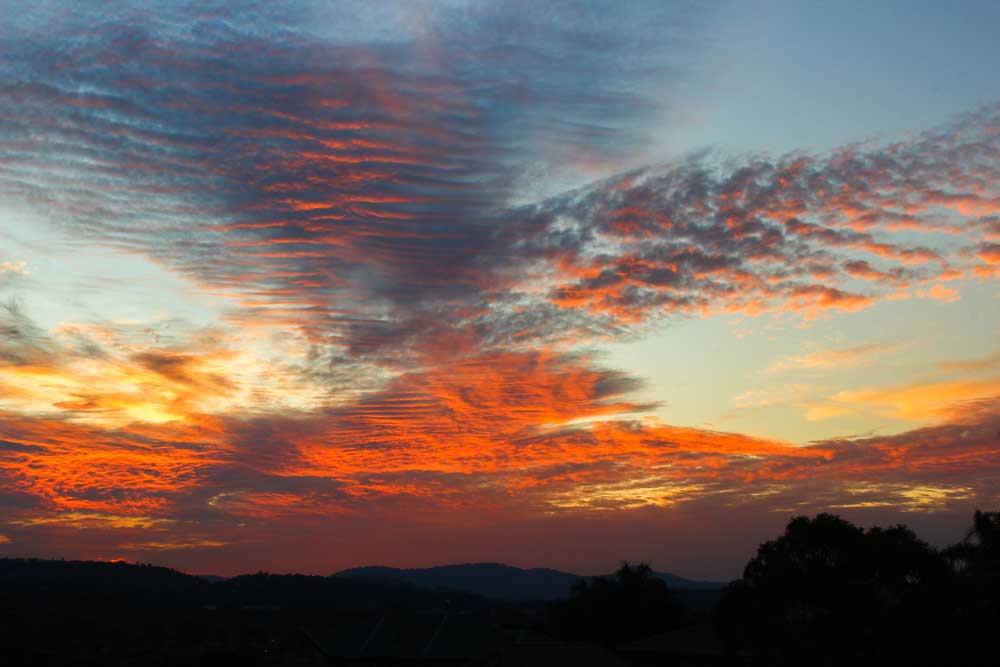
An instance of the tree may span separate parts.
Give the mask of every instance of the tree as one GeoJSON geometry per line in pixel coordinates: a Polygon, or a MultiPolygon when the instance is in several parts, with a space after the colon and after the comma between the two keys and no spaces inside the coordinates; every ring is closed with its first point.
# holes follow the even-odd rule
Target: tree
{"type": "Polygon", "coordinates": [[[797,517],[789,523],[783,535],[760,546],[755,557],[747,564],[742,579],[730,585],[724,592],[717,611],[718,624],[724,637],[733,645],[748,648],[771,664],[803,664],[804,660],[823,655],[838,660],[887,657],[921,652],[909,637],[929,623],[940,591],[944,589],[949,570],[940,555],[904,526],[864,530],[832,514],[819,514],[815,518],[797,517]]]}
{"type": "Polygon", "coordinates": [[[678,626],[684,620],[685,608],[674,597],[663,580],[658,577],[646,563],[633,567],[626,562],[613,576],[578,580],[574,585],[569,599],[555,602],[549,606],[550,625],[554,634],[568,640],[595,642],[610,646],[668,630],[678,626]]]}
{"type": "Polygon", "coordinates": [[[996,575],[998,566],[1000,562],[1000,512],[984,512],[976,510],[974,514],[973,525],[963,541],[949,548],[946,552],[949,559],[957,570],[966,570],[975,575],[996,575]]]}
{"type": "Polygon", "coordinates": [[[984,643],[982,638],[992,636],[1000,623],[1000,512],[984,512],[976,510],[973,519],[973,523],[964,540],[948,548],[944,552],[954,574],[954,595],[949,608],[951,633],[970,653],[978,654],[981,664],[989,664],[996,659],[994,647],[988,642],[984,643]]]}

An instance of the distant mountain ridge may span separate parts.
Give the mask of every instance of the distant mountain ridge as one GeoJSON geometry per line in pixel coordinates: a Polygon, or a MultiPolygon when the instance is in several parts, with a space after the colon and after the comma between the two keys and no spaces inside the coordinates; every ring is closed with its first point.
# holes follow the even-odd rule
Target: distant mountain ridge
{"type": "MultiPolygon", "coordinates": [[[[469,563],[421,568],[404,569],[380,566],[357,567],[341,571],[331,576],[344,578],[403,582],[422,588],[445,588],[507,601],[550,600],[567,597],[573,584],[580,579],[594,578],[547,568],[524,569],[498,563],[469,563]]],[[[671,573],[657,573],[656,573],[672,590],[688,592],[699,591],[718,592],[725,583],[690,580],[671,573]]]]}
{"type": "Polygon", "coordinates": [[[164,567],[123,562],[73,561],[15,558],[0,558],[0,603],[45,604],[57,602],[74,605],[113,601],[118,605],[152,609],[200,607],[358,611],[395,607],[422,609],[451,608],[470,610],[487,608],[491,603],[480,596],[458,591],[440,591],[417,587],[398,580],[352,579],[312,575],[256,573],[225,578],[208,575],[190,575],[164,567]]]}
{"type": "MultiPolygon", "coordinates": [[[[224,607],[318,608],[356,610],[399,605],[415,608],[447,607],[474,609],[489,606],[489,600],[507,603],[548,601],[567,597],[578,575],[546,568],[523,569],[496,563],[475,563],[406,570],[386,567],[357,567],[328,576],[256,573],[226,578],[209,575],[190,575],[163,567],[121,562],[72,561],[14,558],[0,558],[0,599],[81,600],[112,598],[147,607],[214,605],[224,607]]],[[[718,599],[723,583],[686,580],[673,574],[657,573],[684,604],[696,609],[707,609],[718,599]]]]}

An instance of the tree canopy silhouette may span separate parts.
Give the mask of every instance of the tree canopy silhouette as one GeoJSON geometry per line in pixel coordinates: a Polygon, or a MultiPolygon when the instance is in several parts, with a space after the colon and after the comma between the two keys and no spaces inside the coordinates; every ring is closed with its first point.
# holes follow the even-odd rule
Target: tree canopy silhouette
{"type": "Polygon", "coordinates": [[[568,599],[552,603],[549,608],[550,623],[555,634],[567,640],[595,642],[610,646],[623,642],[644,637],[676,627],[684,620],[685,608],[673,595],[664,581],[657,576],[647,564],[643,563],[633,567],[626,562],[613,576],[577,580],[568,599]]]}
{"type": "Polygon", "coordinates": [[[993,635],[1000,621],[1000,512],[984,512],[976,510],[973,523],[964,540],[944,550],[944,557],[948,560],[955,575],[955,623],[962,626],[971,643],[976,643],[976,638],[993,635]]]}
{"type": "Polygon", "coordinates": [[[904,526],[862,529],[832,514],[793,518],[779,538],[763,543],[746,567],[742,578],[726,588],[716,611],[719,628],[732,647],[748,650],[765,664],[798,664],[821,657],[860,664],[881,664],[904,659],[911,664],[988,664],[972,639],[978,630],[997,616],[997,567],[1000,562],[1000,515],[976,512],[973,529],[965,541],[941,552],[929,546],[904,526]]]}

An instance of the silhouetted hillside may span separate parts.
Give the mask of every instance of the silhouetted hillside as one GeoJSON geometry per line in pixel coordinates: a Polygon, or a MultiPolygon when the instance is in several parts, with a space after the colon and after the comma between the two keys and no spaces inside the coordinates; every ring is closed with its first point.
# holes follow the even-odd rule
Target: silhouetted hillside
{"type": "Polygon", "coordinates": [[[547,600],[567,596],[572,586],[580,577],[572,574],[544,568],[524,569],[493,563],[449,565],[419,569],[401,569],[377,566],[356,568],[345,570],[334,575],[336,579],[374,581],[392,581],[403,582],[426,589],[444,588],[464,591],[493,598],[513,601],[524,600],[547,600]]]}
{"type": "MultiPolygon", "coordinates": [[[[550,600],[568,597],[575,582],[593,578],[546,568],[524,569],[496,563],[473,563],[414,569],[402,569],[386,567],[364,567],[348,569],[333,575],[338,578],[360,579],[371,581],[398,581],[429,589],[447,588],[507,601],[550,600]]],[[[706,591],[711,598],[725,587],[723,583],[689,580],[670,573],[653,573],[656,577],[661,579],[672,589],[679,591],[706,591]]]]}
{"type": "Polygon", "coordinates": [[[259,573],[215,580],[200,576],[188,575],[168,568],[120,562],[61,561],[32,559],[0,559],[0,602],[58,601],[119,602],[130,606],[153,607],[216,607],[290,609],[319,609],[359,611],[391,607],[431,608],[447,606],[471,609],[487,607],[490,603],[477,595],[456,591],[432,590],[389,579],[375,580],[259,573]]]}
{"type": "Polygon", "coordinates": [[[340,628],[389,613],[414,614],[435,618],[492,619],[506,612],[504,603],[457,591],[424,589],[397,581],[366,581],[317,576],[254,574],[218,580],[184,574],[167,568],[120,562],[54,561],[32,559],[0,559],[0,665],[32,665],[41,666],[84,665],[106,667],[118,665],[276,665],[299,664],[297,655],[313,666],[316,651],[303,634],[303,628],[340,628]]]}
{"type": "MultiPolygon", "coordinates": [[[[7,597],[40,597],[55,599],[88,597],[128,599],[132,605],[174,606],[205,605],[223,606],[318,607],[358,610],[397,605],[426,607],[444,604],[482,607],[485,598],[507,601],[550,600],[568,597],[576,581],[591,578],[545,568],[524,569],[493,563],[465,564],[406,570],[383,567],[368,567],[346,570],[331,577],[258,573],[228,578],[185,574],[168,568],[131,563],[22,559],[0,559],[0,595],[7,597]]],[[[670,574],[654,573],[684,600],[685,593],[703,591],[713,594],[721,589],[722,584],[692,581],[670,574]]]]}
{"type": "Polygon", "coordinates": [[[168,568],[121,562],[100,562],[5,558],[0,560],[0,600],[20,599],[56,601],[86,599],[91,601],[117,599],[128,600],[131,605],[182,606],[207,603],[211,599],[212,583],[168,568]]]}

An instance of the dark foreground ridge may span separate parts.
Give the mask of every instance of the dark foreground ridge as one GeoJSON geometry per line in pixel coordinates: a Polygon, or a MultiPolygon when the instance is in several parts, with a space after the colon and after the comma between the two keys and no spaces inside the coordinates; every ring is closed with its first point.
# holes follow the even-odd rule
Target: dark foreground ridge
{"type": "Polygon", "coordinates": [[[1000,513],[976,512],[966,539],[945,549],[932,548],[904,526],[861,528],[830,514],[794,518],[780,537],[762,544],[739,580],[719,589],[681,589],[646,565],[623,565],[613,576],[576,578],[564,596],[544,599],[573,576],[553,570],[523,570],[496,564],[476,564],[414,570],[367,568],[329,576],[254,574],[228,578],[196,576],[146,564],[26,559],[0,559],[0,664],[7,665],[490,665],[760,665],[849,664],[853,666],[914,665],[995,665],[1000,663],[993,635],[1000,622],[1000,513]],[[515,588],[501,599],[475,594],[491,580],[515,588]],[[700,606],[687,603],[684,595],[710,592],[718,603],[700,606]]]}
{"type": "MultiPolygon", "coordinates": [[[[552,600],[568,597],[574,584],[581,579],[593,578],[546,568],[524,569],[497,563],[471,563],[411,569],[405,569],[377,566],[352,568],[336,573],[336,577],[375,581],[394,581],[403,582],[424,588],[448,588],[506,601],[552,600]]],[[[661,579],[675,592],[686,591],[721,591],[725,583],[690,580],[670,573],[653,572],[655,576],[661,579]]]]}

